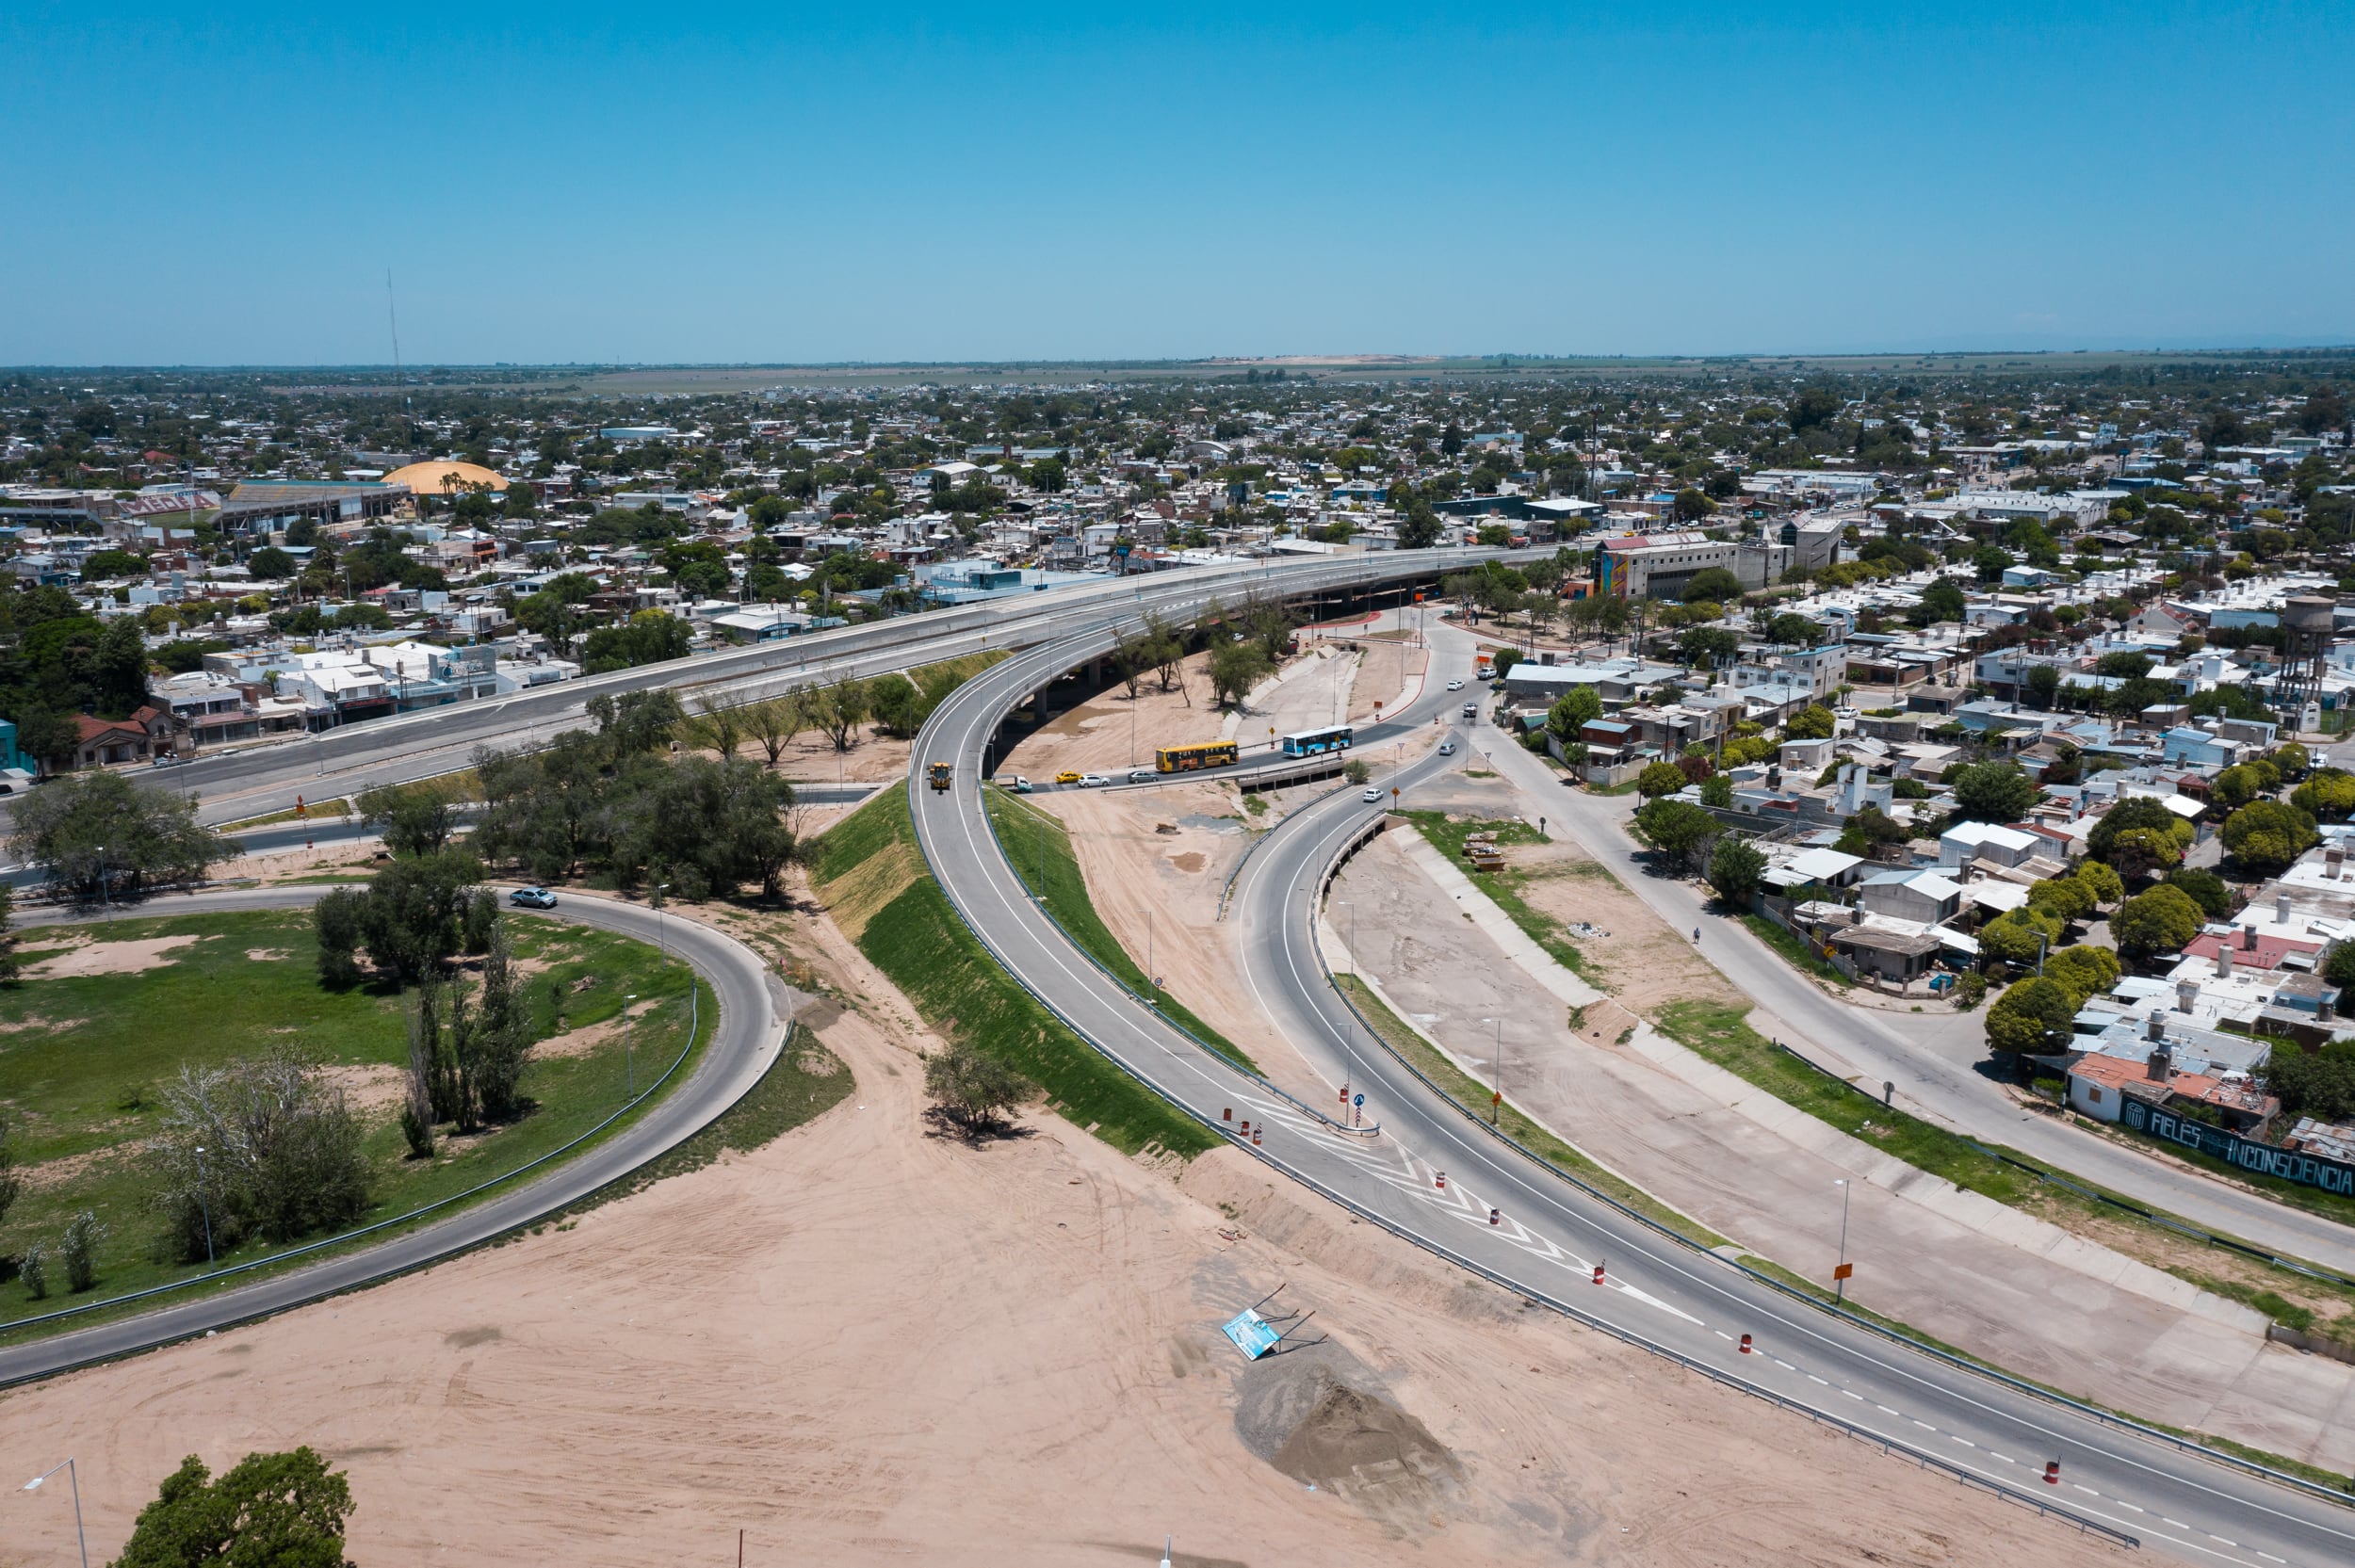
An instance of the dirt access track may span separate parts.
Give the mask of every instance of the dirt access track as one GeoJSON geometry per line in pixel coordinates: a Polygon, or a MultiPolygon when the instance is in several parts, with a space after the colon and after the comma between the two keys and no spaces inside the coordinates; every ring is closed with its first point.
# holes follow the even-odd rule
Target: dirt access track
{"type": "MultiPolygon", "coordinates": [[[[190,1451],[219,1469],[249,1451],[309,1443],[349,1472],[357,1502],[349,1553],[373,1568],[505,1560],[653,1568],[730,1560],[742,1529],[747,1563],[1146,1564],[1175,1537],[1177,1564],[2072,1564],[2124,1560],[2122,1553],[1538,1312],[1312,1200],[1229,1149],[1176,1171],[1127,1159],[1048,1114],[984,1148],[934,1136],[920,1114],[918,1050],[937,1044],[826,923],[795,919],[792,939],[833,996],[806,1016],[857,1075],[857,1092],[816,1123],[768,1146],[591,1211],[577,1220],[353,1296],[0,1397],[0,1476],[31,1476],[75,1453],[85,1517],[101,1561],[113,1554],[161,1479],[190,1451]],[[1247,1370],[1215,1325],[1280,1284],[1329,1342],[1247,1370]]],[[[0,1564],[73,1562],[73,1510],[52,1489],[8,1501],[0,1564]]]]}

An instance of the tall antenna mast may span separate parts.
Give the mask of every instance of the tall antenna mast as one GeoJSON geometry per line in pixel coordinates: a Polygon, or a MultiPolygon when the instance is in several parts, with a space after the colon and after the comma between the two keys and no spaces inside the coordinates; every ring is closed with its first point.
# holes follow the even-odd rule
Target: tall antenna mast
{"type": "MultiPolygon", "coordinates": [[[[400,387],[402,383],[401,361],[398,336],[397,311],[395,305],[392,273],[388,267],[387,274],[387,295],[388,317],[396,373],[396,386],[400,387]]],[[[409,400],[404,389],[403,397],[404,413],[409,412],[409,400]]]]}

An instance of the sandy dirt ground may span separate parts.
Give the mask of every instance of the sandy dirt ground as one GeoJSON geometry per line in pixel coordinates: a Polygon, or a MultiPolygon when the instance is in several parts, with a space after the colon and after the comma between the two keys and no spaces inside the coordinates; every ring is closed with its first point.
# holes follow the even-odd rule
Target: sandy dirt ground
{"type": "Polygon", "coordinates": [[[1158,678],[1148,671],[1132,704],[1124,687],[1117,685],[1058,716],[1024,738],[999,764],[999,776],[1020,774],[1043,783],[1063,770],[1123,773],[1131,767],[1152,768],[1156,748],[1218,740],[1222,715],[1213,704],[1205,653],[1188,657],[1179,667],[1181,679],[1169,692],[1161,691],[1158,678]]]}
{"type": "MultiPolygon", "coordinates": [[[[310,1443],[349,1472],[357,1500],[350,1556],[372,1566],[497,1560],[655,1566],[730,1560],[742,1529],[747,1563],[1131,1564],[1157,1561],[1165,1534],[1189,1568],[1282,1563],[2095,1563],[2117,1553],[1538,1313],[1301,1195],[1231,1150],[1205,1156],[1175,1182],[1042,1115],[1018,1138],[979,1148],[930,1135],[918,1113],[920,1027],[840,940],[802,927],[836,994],[809,1016],[858,1076],[855,1095],[807,1129],[545,1231],[359,1295],[0,1397],[0,1473],[33,1475],[73,1451],[92,1543],[109,1557],[160,1479],[189,1451],[221,1467],[250,1450],[310,1443]],[[1214,1325],[1280,1284],[1329,1342],[1247,1371],[1214,1325]]],[[[11,1503],[0,1563],[71,1561],[73,1510],[48,1493],[11,1503]]]]}
{"type": "Polygon", "coordinates": [[[1607,1167],[1744,1248],[1826,1285],[1846,1228],[1856,1301],[2028,1378],[2160,1419],[2342,1470],[2355,1463],[2346,1414],[2355,1407],[2355,1377],[2346,1366],[2295,1353],[1971,1229],[1880,1185],[1856,1182],[1852,1210],[1844,1216],[1839,1182],[1854,1172],[1725,1106],[1622,1042],[1640,1012],[1681,996],[1724,996],[1726,985],[1615,881],[1577,872],[1593,865],[1554,846],[1514,847],[1507,860],[1541,872],[1523,896],[1563,917],[1611,929],[1611,938],[1586,944],[1600,973],[1621,994],[1585,1009],[1576,1030],[1557,999],[1504,955],[1470,920],[1434,915],[1444,897],[1388,834],[1356,856],[1335,885],[1351,909],[1334,929],[1389,1001],[1486,1083],[1502,1051],[1504,1091],[1525,1110],[1607,1167]]]}
{"type": "Polygon", "coordinates": [[[137,973],[176,962],[172,955],[201,940],[193,934],[141,940],[121,941],[92,940],[85,936],[66,951],[30,965],[24,972],[26,978],[41,979],[93,977],[106,974],[137,973]]]}

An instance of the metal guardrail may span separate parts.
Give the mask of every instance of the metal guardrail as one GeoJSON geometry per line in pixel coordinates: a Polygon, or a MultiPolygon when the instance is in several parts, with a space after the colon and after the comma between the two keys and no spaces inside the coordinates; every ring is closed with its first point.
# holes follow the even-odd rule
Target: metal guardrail
{"type": "MultiPolygon", "coordinates": [[[[509,1171],[458,1192],[391,1218],[260,1257],[139,1290],[90,1301],[31,1317],[0,1321],[0,1334],[49,1323],[106,1308],[153,1299],[199,1285],[216,1283],[336,1248],[447,1209],[511,1182],[580,1147],[642,1105],[667,1083],[692,1053],[700,1034],[700,994],[704,980],[692,959],[681,955],[690,971],[690,1026],[689,1038],[678,1056],[648,1088],[624,1103],[597,1123],[563,1144],[509,1171]]],[[[441,1254],[320,1293],[334,1294],[439,1261],[441,1254]]],[[[544,1215],[533,1215],[496,1234],[539,1221],[544,1215]]],[[[271,1316],[302,1302],[288,1302],[268,1309],[271,1316]]],[[[788,1039],[793,1026],[788,1018],[788,1039]]]]}
{"type": "MultiPolygon", "coordinates": [[[[1352,1214],[1455,1267],[1461,1268],[1519,1297],[1732,1389],[1838,1431],[1892,1454],[1901,1454],[1919,1464],[2099,1537],[2138,1549],[2140,1539],[2031,1494],[1973,1473],[1939,1456],[1795,1400],[1685,1355],[1507,1277],[1361,1204],[1198,1111],[1165,1090],[1099,1041],[1007,963],[1003,954],[951,897],[946,900],[966,929],[1024,992],[1123,1074],[1171,1108],[1352,1214]]],[[[919,834],[915,835],[928,873],[939,881],[919,834]]],[[[1242,1076],[1254,1077],[1222,1057],[1215,1058],[1242,1076]]]]}
{"type": "MultiPolygon", "coordinates": [[[[1827,1301],[1754,1268],[1706,1248],[1543,1156],[1498,1127],[1439,1085],[1381,1035],[1336,981],[1325,960],[1312,921],[1311,943],[1328,984],[1378,1046],[1466,1120],[1548,1172],[1675,1244],[1739,1270],[1765,1287],[1886,1340],[2112,1428],[2160,1442],[2178,1449],[2342,1505],[2355,1506],[2355,1478],[2346,1489],[2329,1487],[2037,1385],[1827,1301]]],[[[1827,1074],[1853,1091],[1857,1087],[1827,1074]]]]}

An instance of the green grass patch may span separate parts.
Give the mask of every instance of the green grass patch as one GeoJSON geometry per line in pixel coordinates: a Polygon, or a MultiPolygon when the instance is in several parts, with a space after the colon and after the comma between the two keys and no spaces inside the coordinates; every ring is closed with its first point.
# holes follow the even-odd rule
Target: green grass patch
{"type": "Polygon", "coordinates": [[[1454,864],[1467,869],[1476,885],[1511,918],[1514,924],[1565,968],[1588,978],[1585,957],[1568,936],[1564,923],[1528,904],[1520,893],[1531,879],[1529,873],[1507,867],[1488,872],[1470,872],[1462,853],[1465,842],[1474,832],[1492,832],[1499,846],[1550,842],[1530,824],[1512,819],[1486,821],[1427,811],[1404,812],[1427,840],[1454,864]]]}
{"type": "MultiPolygon", "coordinates": [[[[1125,1153],[1155,1147],[1190,1158],[1221,1141],[1215,1134],[1166,1104],[1073,1032],[1015,981],[979,944],[931,876],[919,873],[867,917],[856,946],[910,1000],[936,1032],[968,1042],[1036,1081],[1061,1113],[1125,1153]]],[[[916,842],[904,790],[885,790],[820,835],[813,864],[820,890],[857,872],[867,861],[902,846],[912,855],[916,842]]]]}
{"type": "MultiPolygon", "coordinates": [[[[1607,1170],[1532,1119],[1508,1099],[1500,1107],[1499,1129],[1551,1164],[1704,1248],[1726,1245],[1725,1239],[1607,1170]]],[[[1334,979],[1384,1043],[1425,1075],[1460,1107],[1485,1116],[1492,1091],[1422,1037],[1356,976],[1337,975],[1334,979]]]]}
{"type": "Polygon", "coordinates": [[[1765,915],[1753,913],[1741,915],[1742,924],[1757,937],[1800,971],[1846,988],[1853,987],[1856,982],[1812,949],[1801,938],[1778,922],[1765,915]]]}
{"type": "MultiPolygon", "coordinates": [[[[984,791],[986,809],[1012,864],[1034,897],[1043,897],[1046,909],[1082,949],[1141,994],[1150,994],[1146,970],[1118,943],[1095,908],[1064,825],[1058,818],[1016,796],[995,788],[984,791]]],[[[1258,1075],[1259,1068],[1244,1051],[1205,1023],[1165,991],[1158,995],[1159,1011],[1238,1065],[1258,1075]]]]}
{"type": "Polygon", "coordinates": [[[1655,1022],[1663,1031],[1704,1058],[1832,1125],[1918,1168],[2007,1204],[2022,1207],[2033,1194],[2063,1192],[1978,1151],[1961,1138],[1864,1097],[1778,1048],[1746,1024],[1746,1010],[1713,1001],[1681,1000],[1663,1006],[1655,1022]]]}
{"type": "MultiPolygon", "coordinates": [[[[0,1256],[15,1257],[35,1240],[53,1242],[73,1212],[91,1208],[107,1230],[97,1291],[108,1296],[187,1279],[204,1270],[163,1254],[139,1145],[161,1130],[164,1087],[186,1066],[214,1065],[285,1043],[333,1069],[361,1118],[374,1199],[363,1225],[456,1195],[560,1147],[590,1129],[658,1077],[688,1043],[690,988],[700,999],[705,1042],[717,1016],[717,1000],[683,962],[664,962],[656,947],[596,929],[520,914],[508,921],[537,1041],[617,1020],[626,994],[639,996],[633,1024],[532,1055],[521,1084],[531,1107],[516,1121],[468,1139],[446,1138],[431,1160],[411,1159],[397,1122],[409,997],[368,987],[335,994],[317,985],[308,913],[268,911],[143,918],[79,928],[100,943],[172,942],[138,971],[25,981],[0,994],[0,1100],[7,1104],[27,1186],[0,1226],[0,1256]]],[[[0,1324],[71,1303],[61,1293],[36,1304],[21,1289],[0,1285],[0,1324]]],[[[219,1257],[223,1265],[266,1258],[284,1249],[258,1239],[219,1257]]]]}

